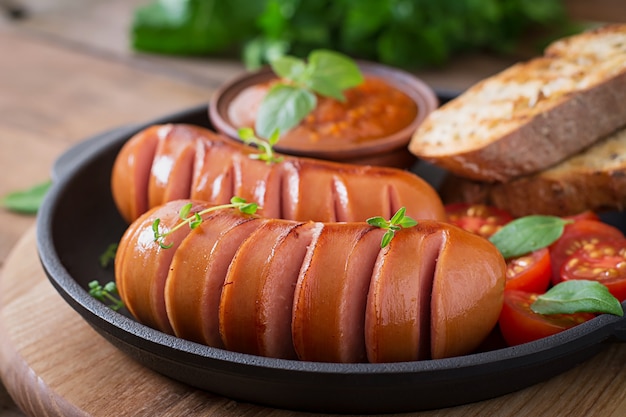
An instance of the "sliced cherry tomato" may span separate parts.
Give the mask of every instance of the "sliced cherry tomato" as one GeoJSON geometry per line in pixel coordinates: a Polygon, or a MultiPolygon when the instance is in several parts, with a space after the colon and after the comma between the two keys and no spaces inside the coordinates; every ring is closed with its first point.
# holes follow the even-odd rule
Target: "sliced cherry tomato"
{"type": "Polygon", "coordinates": [[[565,216],[564,218],[566,219],[570,219],[575,221],[584,220],[593,220],[600,221],[600,218],[598,214],[592,211],[588,210],[577,214],[569,216],[565,216]]]}
{"type": "Polygon", "coordinates": [[[600,221],[582,219],[569,224],[565,226],[562,236],[554,243],[549,248],[550,252],[552,269],[552,283],[556,284],[561,281],[561,269],[566,259],[574,253],[579,248],[588,243],[597,242],[603,240],[617,238],[624,238],[623,233],[617,228],[600,221]]]}
{"type": "Polygon", "coordinates": [[[504,301],[499,320],[499,327],[504,339],[509,346],[517,345],[529,342],[552,335],[585,322],[595,317],[592,313],[558,314],[550,315],[544,315],[533,312],[530,307],[539,294],[515,290],[508,290],[504,292],[504,301]]]}
{"type": "Polygon", "coordinates": [[[606,286],[613,296],[615,296],[621,302],[626,300],[626,239],[609,239],[588,243],[578,249],[569,257],[565,261],[561,269],[561,279],[566,280],[581,279],[598,281],[606,286]]]}
{"type": "Polygon", "coordinates": [[[473,233],[480,235],[487,238],[492,235],[504,225],[513,220],[512,215],[506,211],[495,207],[478,204],[458,203],[446,205],[446,212],[448,221],[453,224],[473,233]]]}
{"type": "Polygon", "coordinates": [[[507,260],[506,283],[506,290],[521,290],[536,293],[542,293],[546,291],[550,283],[552,271],[550,261],[550,255],[547,248],[542,248],[525,255],[507,260]]]}

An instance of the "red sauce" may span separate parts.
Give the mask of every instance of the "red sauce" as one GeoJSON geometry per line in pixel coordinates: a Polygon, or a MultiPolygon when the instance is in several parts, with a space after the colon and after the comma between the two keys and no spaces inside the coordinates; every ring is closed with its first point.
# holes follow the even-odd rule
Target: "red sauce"
{"type": "MultiPolygon", "coordinates": [[[[364,82],[360,85],[345,91],[346,101],[342,102],[329,98],[318,96],[317,107],[297,126],[282,136],[280,140],[280,147],[303,150],[320,148],[331,149],[347,148],[351,145],[378,139],[399,131],[411,124],[417,116],[418,110],[417,105],[409,96],[377,77],[366,77],[364,82]]],[[[249,87],[241,92],[233,101],[229,109],[229,118],[236,128],[245,127],[253,127],[258,108],[271,83],[267,83],[249,87]]]]}

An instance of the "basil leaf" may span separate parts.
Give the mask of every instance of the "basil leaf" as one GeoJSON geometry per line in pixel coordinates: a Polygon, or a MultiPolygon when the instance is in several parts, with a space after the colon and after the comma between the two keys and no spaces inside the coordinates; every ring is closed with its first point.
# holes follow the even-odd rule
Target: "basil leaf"
{"type": "Polygon", "coordinates": [[[25,190],[16,191],[8,194],[1,199],[0,200],[0,205],[11,211],[24,214],[36,214],[41,204],[44,197],[51,185],[50,181],[42,183],[25,190]]]}
{"type": "Polygon", "coordinates": [[[358,66],[353,60],[342,54],[327,50],[315,50],[308,56],[309,65],[313,68],[310,72],[311,76],[311,89],[314,86],[327,84],[330,79],[332,83],[338,89],[343,90],[360,85],[363,81],[363,77],[358,66]]]}
{"type": "Polygon", "coordinates": [[[489,239],[499,250],[505,259],[519,256],[550,245],[562,235],[565,225],[572,221],[563,219],[559,217],[540,215],[532,215],[513,220],[492,235],[489,239]]]}
{"type": "Polygon", "coordinates": [[[570,280],[560,282],[545,293],[539,296],[531,306],[532,311],[541,314],[571,314],[580,312],[599,313],[607,313],[619,316],[624,316],[623,309],[618,299],[611,294],[606,286],[597,281],[583,280],[570,280]]]}
{"type": "Polygon", "coordinates": [[[285,78],[291,80],[296,81],[300,80],[305,72],[306,68],[306,64],[303,60],[290,56],[282,56],[278,58],[273,60],[272,60],[270,64],[275,74],[282,78],[285,78]]]}
{"type": "Polygon", "coordinates": [[[314,76],[306,82],[307,87],[319,94],[323,96],[330,97],[341,102],[345,102],[346,99],[341,88],[335,84],[334,80],[325,78],[318,76],[314,76]]]}
{"type": "Polygon", "coordinates": [[[281,133],[285,132],[299,124],[303,118],[315,108],[317,103],[316,95],[305,89],[287,85],[277,84],[270,89],[264,98],[260,105],[256,121],[255,128],[259,136],[265,138],[269,138],[278,129],[281,133]]]}

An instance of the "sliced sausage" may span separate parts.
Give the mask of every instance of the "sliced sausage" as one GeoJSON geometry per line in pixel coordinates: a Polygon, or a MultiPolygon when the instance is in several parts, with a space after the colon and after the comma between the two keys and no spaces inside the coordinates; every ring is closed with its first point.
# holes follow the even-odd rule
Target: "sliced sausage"
{"type": "Polygon", "coordinates": [[[402,206],[406,207],[407,215],[419,219],[445,219],[443,204],[433,188],[421,178],[407,171],[385,167],[354,165],[283,155],[283,161],[272,164],[250,158],[255,149],[198,126],[178,124],[149,128],[137,134],[126,143],[113,167],[113,197],[122,216],[129,222],[141,215],[147,203],[149,208],[170,198],[188,198],[201,199],[216,204],[226,202],[235,195],[259,203],[266,217],[277,217],[299,221],[363,221],[372,216],[389,216],[402,206]],[[148,196],[139,195],[146,191],[148,196]],[[171,182],[170,188],[165,182],[171,182]]]}
{"type": "MultiPolygon", "coordinates": [[[[166,280],[172,259],[178,247],[191,230],[189,227],[182,227],[167,236],[164,243],[172,246],[166,250],[155,241],[152,225],[156,219],[160,219],[159,230],[163,233],[170,229],[180,221],[180,209],[189,202],[185,200],[176,200],[150,210],[143,215],[127,229],[118,246],[118,251],[123,252],[123,256],[116,260],[115,267],[116,281],[127,308],[138,320],[147,325],[168,333],[173,331],[167,316],[164,294],[166,280]]],[[[192,207],[192,212],[200,211],[208,206],[203,203],[195,203],[192,207]]]]}
{"type": "Polygon", "coordinates": [[[209,216],[185,238],[174,254],[165,286],[165,299],[168,318],[175,336],[216,347],[224,347],[219,332],[219,307],[221,294],[229,265],[241,243],[263,223],[263,218],[241,215],[234,216],[226,210],[221,210],[209,216]]]}
{"type": "Polygon", "coordinates": [[[357,223],[337,223],[325,225],[319,236],[310,247],[305,258],[295,291],[292,328],[294,345],[299,359],[310,361],[335,362],[364,362],[366,358],[364,325],[367,294],[374,264],[380,249],[382,230],[357,223]]]}
{"type": "Polygon", "coordinates": [[[243,242],[230,265],[222,293],[220,308],[220,334],[227,349],[246,353],[279,358],[295,358],[291,332],[291,323],[294,289],[306,250],[321,227],[321,223],[300,223],[275,219],[269,219],[243,242]]]}
{"type": "Polygon", "coordinates": [[[176,199],[189,198],[195,155],[195,145],[197,137],[194,132],[176,125],[167,125],[157,131],[158,141],[152,163],[148,185],[148,203],[151,208],[176,199]],[[177,138],[175,140],[169,139],[173,137],[177,138]]]}
{"type": "Polygon", "coordinates": [[[497,321],[503,301],[504,282],[503,277],[506,270],[506,265],[501,255],[488,240],[450,225],[444,229],[445,239],[439,254],[433,279],[431,306],[431,357],[436,359],[464,354],[473,350],[483,341],[497,321]]]}
{"type": "Polygon", "coordinates": [[[430,357],[429,335],[430,327],[430,301],[432,280],[442,239],[438,229],[423,220],[408,233],[398,232],[387,247],[380,253],[374,267],[368,296],[365,320],[365,331],[368,361],[373,362],[392,362],[422,360],[430,357]]]}
{"type": "Polygon", "coordinates": [[[179,228],[165,240],[172,248],[163,249],[154,240],[152,225],[156,218],[161,219],[160,228],[167,230],[177,224],[180,208],[188,201],[176,200],[147,212],[130,226],[119,244],[116,277],[123,300],[137,320],[160,330],[214,346],[257,355],[318,361],[347,362],[388,362],[443,358],[472,352],[495,326],[503,301],[506,265],[500,253],[489,241],[452,225],[434,220],[420,220],[416,226],[398,231],[385,249],[380,248],[383,231],[364,222],[328,223],[269,219],[195,202],[191,212],[213,207],[211,213],[203,212],[203,223],[192,230],[188,227],[179,228]]]}

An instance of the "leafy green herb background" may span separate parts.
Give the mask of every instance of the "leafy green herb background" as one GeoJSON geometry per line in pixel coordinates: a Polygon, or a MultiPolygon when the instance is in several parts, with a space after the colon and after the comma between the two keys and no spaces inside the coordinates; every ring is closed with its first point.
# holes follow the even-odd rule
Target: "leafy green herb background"
{"type": "Polygon", "coordinates": [[[257,68],[273,57],[288,54],[303,57],[313,50],[323,48],[335,50],[357,58],[377,61],[390,65],[411,69],[443,65],[455,54],[478,50],[504,54],[512,53],[530,30],[545,32],[546,36],[536,45],[538,52],[549,40],[581,30],[568,20],[561,0],[154,0],[149,4],[137,9],[134,14],[131,32],[132,46],[138,50],[156,53],[190,55],[220,55],[240,57],[249,69],[257,68]]]}

